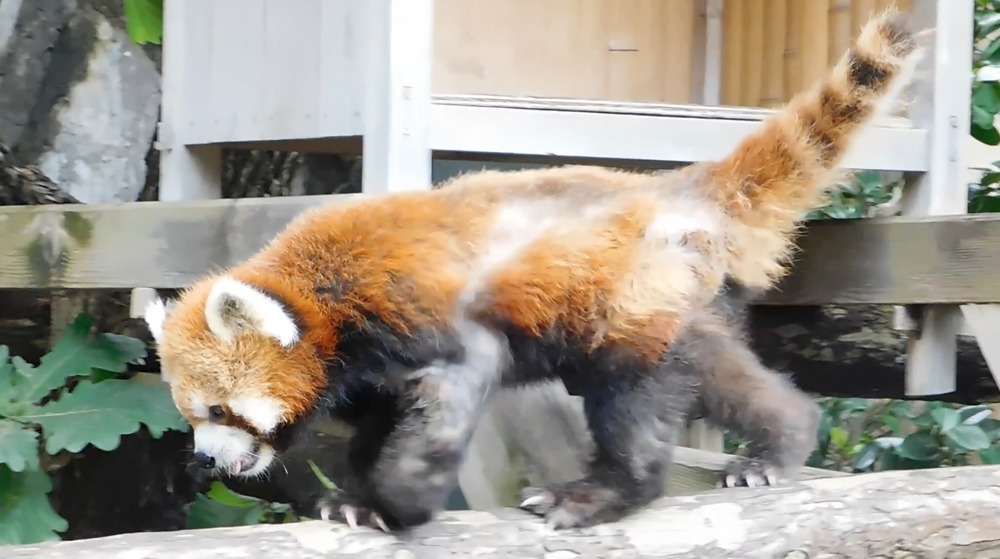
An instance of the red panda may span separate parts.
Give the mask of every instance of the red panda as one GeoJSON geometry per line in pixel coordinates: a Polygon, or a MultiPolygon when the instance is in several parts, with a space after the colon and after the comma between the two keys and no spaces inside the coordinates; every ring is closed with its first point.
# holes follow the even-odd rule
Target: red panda
{"type": "Polygon", "coordinates": [[[206,276],[169,304],[157,300],[145,314],[177,407],[193,427],[196,463],[238,477],[262,475],[316,414],[331,413],[356,427],[347,458],[353,479],[319,503],[322,517],[391,530],[427,523],[443,505],[485,403],[495,391],[557,378],[582,399],[595,450],[583,478],[526,490],[521,507],[545,517],[552,528],[580,527],[617,520],[662,494],[673,441],[687,414],[700,409],[754,438],[753,456],[726,467],[727,485],[769,483],[794,476],[814,444],[817,406],[784,378],[762,366],[742,340],[733,292],[768,289],[784,272],[799,222],[833,184],[837,165],[862,130],[905,83],[920,50],[901,15],[889,11],[866,24],[853,46],[815,87],[798,95],[723,158],[656,175],[580,167],[462,175],[442,188],[372,197],[305,211],[256,254],[225,271],[206,276]]]}

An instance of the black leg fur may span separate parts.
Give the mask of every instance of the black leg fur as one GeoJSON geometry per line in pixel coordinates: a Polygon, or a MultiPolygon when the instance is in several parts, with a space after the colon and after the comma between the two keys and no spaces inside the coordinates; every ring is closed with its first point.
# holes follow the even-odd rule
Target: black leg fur
{"type": "Polygon", "coordinates": [[[586,418],[597,449],[589,465],[589,474],[580,479],[566,483],[550,484],[542,488],[529,487],[522,491],[522,508],[544,517],[551,528],[583,527],[616,520],[662,495],[676,437],[683,425],[686,415],[694,399],[693,370],[689,364],[680,359],[681,352],[675,350],[660,364],[645,371],[633,368],[626,377],[621,370],[602,375],[595,372],[594,378],[612,379],[608,382],[589,386],[583,393],[586,418]]]}
{"type": "MultiPolygon", "coordinates": [[[[374,522],[382,521],[388,529],[406,529],[429,521],[435,513],[443,508],[446,498],[457,482],[458,470],[466,448],[491,390],[499,384],[501,370],[507,355],[505,344],[497,336],[476,325],[465,325],[462,333],[464,349],[459,359],[452,361],[441,360],[405,375],[398,388],[398,408],[393,415],[394,428],[383,421],[373,420],[368,431],[359,430],[352,442],[352,468],[361,474],[356,492],[335,492],[323,504],[328,510],[334,508],[374,515],[374,522]]],[[[361,420],[359,427],[367,424],[361,420]]]]}
{"type": "Polygon", "coordinates": [[[710,422],[733,430],[751,442],[748,457],[733,460],[724,470],[721,481],[724,487],[772,485],[784,479],[794,478],[815,447],[820,411],[814,400],[800,390],[784,375],[765,366],[748,345],[737,315],[728,313],[731,300],[720,300],[714,312],[703,315],[693,322],[687,337],[691,342],[684,346],[689,353],[687,358],[698,365],[703,384],[700,392],[701,402],[710,422]]]}
{"type": "Polygon", "coordinates": [[[347,403],[334,411],[335,415],[356,429],[349,442],[347,460],[348,478],[341,483],[339,488],[331,491],[316,503],[316,508],[321,517],[327,520],[333,519],[353,525],[361,525],[388,530],[388,525],[377,510],[377,502],[371,478],[373,468],[400,416],[398,400],[396,396],[372,387],[355,396],[361,401],[347,403]]]}

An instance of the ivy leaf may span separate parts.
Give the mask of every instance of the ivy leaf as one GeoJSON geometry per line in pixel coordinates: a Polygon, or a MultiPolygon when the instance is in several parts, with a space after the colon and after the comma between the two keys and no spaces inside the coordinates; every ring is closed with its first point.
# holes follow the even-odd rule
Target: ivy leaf
{"type": "Polygon", "coordinates": [[[940,428],[942,433],[947,433],[958,425],[962,420],[962,416],[958,411],[948,408],[937,408],[930,411],[931,415],[940,428]]]}
{"type": "Polygon", "coordinates": [[[928,433],[921,431],[917,431],[907,436],[899,445],[895,447],[896,453],[905,458],[912,460],[924,462],[933,459],[937,454],[939,450],[939,446],[933,436],[928,433]]]}
{"type": "Polygon", "coordinates": [[[64,450],[77,453],[89,444],[106,451],[114,449],[119,445],[121,436],[136,432],[144,423],[154,437],[159,437],[167,429],[186,430],[187,426],[173,404],[165,384],[158,386],[138,381],[137,377],[129,380],[113,379],[97,383],[82,383],[70,393],[64,395],[58,400],[40,407],[36,406],[30,412],[16,420],[39,424],[43,429],[46,451],[51,454],[64,450]]]}
{"type": "Polygon", "coordinates": [[[871,467],[882,452],[881,446],[875,442],[869,442],[855,457],[853,463],[853,469],[858,472],[866,470],[871,467]]]}
{"type": "Polygon", "coordinates": [[[38,470],[39,466],[37,441],[38,433],[29,427],[7,419],[0,419],[0,465],[6,464],[13,472],[21,472],[25,470],[38,470]]]}
{"type": "Polygon", "coordinates": [[[987,435],[979,426],[973,425],[961,425],[945,433],[945,436],[958,446],[963,449],[970,451],[977,451],[987,449],[990,445],[990,441],[987,435]]]}
{"type": "Polygon", "coordinates": [[[63,386],[70,377],[89,375],[94,368],[114,372],[122,372],[127,368],[123,354],[113,342],[103,337],[89,338],[91,319],[85,315],[79,315],[66,330],[49,353],[42,357],[38,367],[33,367],[21,359],[15,358],[13,363],[18,375],[13,399],[31,403],[39,401],[51,391],[63,386]]]}
{"type": "Polygon", "coordinates": [[[58,515],[52,507],[47,494],[52,490],[52,482],[46,473],[39,471],[14,472],[5,466],[0,464],[0,495],[4,495],[0,502],[0,546],[30,544],[59,539],[58,533],[68,529],[68,522],[58,515]]]}
{"type": "Polygon", "coordinates": [[[163,0],[124,0],[124,10],[127,31],[131,40],[139,45],[148,43],[161,44],[163,29],[163,0]]]}
{"type": "Polygon", "coordinates": [[[984,464],[993,465],[1000,464],[1000,447],[991,447],[980,451],[979,452],[979,456],[984,464]]]}
{"type": "Polygon", "coordinates": [[[992,410],[988,407],[984,405],[972,405],[961,407],[958,411],[962,419],[962,424],[967,425],[977,425],[992,415],[992,410]]]}

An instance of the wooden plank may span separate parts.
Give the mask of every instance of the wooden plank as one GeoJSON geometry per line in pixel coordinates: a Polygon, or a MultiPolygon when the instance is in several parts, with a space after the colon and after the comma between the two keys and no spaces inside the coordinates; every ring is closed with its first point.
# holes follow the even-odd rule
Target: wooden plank
{"type": "MultiPolygon", "coordinates": [[[[478,107],[435,103],[432,107],[431,147],[439,153],[462,153],[465,159],[489,159],[488,154],[504,154],[520,156],[544,156],[551,159],[564,158],[562,163],[580,159],[598,161],[669,161],[690,162],[721,158],[734,149],[741,139],[758,128],[758,122],[747,120],[708,120],[688,118],[621,114],[567,112],[555,110],[478,107]]],[[[845,155],[844,167],[858,169],[920,171],[926,169],[926,130],[876,127],[863,133],[854,148],[845,155]]]]}
{"type": "MultiPolygon", "coordinates": [[[[361,195],[339,195],[179,202],[140,202],[110,205],[0,207],[0,288],[129,288],[137,286],[160,288],[183,288],[207,271],[232,264],[259,249],[299,211],[324,203],[345,203],[361,195]]],[[[764,295],[759,304],[800,305],[841,304],[927,304],[1000,303],[1000,215],[977,215],[823,221],[809,224],[800,238],[801,251],[794,264],[792,273],[773,291],[764,295]]]]}
{"type": "Polygon", "coordinates": [[[814,222],[808,226],[799,240],[800,253],[796,259],[793,271],[776,289],[762,297],[761,304],[809,305],[824,304],[889,304],[990,303],[1000,301],[1000,252],[996,248],[1000,240],[1000,216],[987,215],[903,217],[814,222]]]}
{"type": "Polygon", "coordinates": [[[194,117],[192,113],[198,109],[189,92],[192,81],[203,66],[204,53],[197,49],[207,47],[204,43],[191,42],[193,37],[209,42],[207,46],[211,48],[210,37],[197,35],[211,25],[211,19],[180,0],[168,0],[164,5],[164,36],[168,38],[163,53],[163,68],[161,114],[156,143],[160,152],[159,175],[159,198],[163,200],[208,199],[218,197],[221,190],[222,166],[221,148],[215,145],[186,147],[177,138],[176,131],[184,126],[185,121],[194,117]]]}

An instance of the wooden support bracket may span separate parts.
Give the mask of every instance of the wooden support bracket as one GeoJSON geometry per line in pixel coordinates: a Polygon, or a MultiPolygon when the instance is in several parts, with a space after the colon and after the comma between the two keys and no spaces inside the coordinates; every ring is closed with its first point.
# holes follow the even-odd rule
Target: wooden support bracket
{"type": "MultiPolygon", "coordinates": [[[[946,215],[967,213],[967,194],[963,180],[962,143],[968,134],[970,93],[965,85],[971,77],[971,46],[973,34],[973,0],[915,0],[913,4],[914,19],[925,26],[934,28],[933,44],[919,71],[929,70],[930,78],[923,87],[917,87],[911,117],[916,124],[930,129],[928,152],[929,169],[918,177],[909,176],[902,201],[903,215],[946,215]]],[[[960,324],[958,307],[953,306],[909,307],[906,312],[916,324],[907,342],[906,381],[905,394],[912,396],[925,396],[953,392],[956,388],[956,338],[960,324]]]]}

